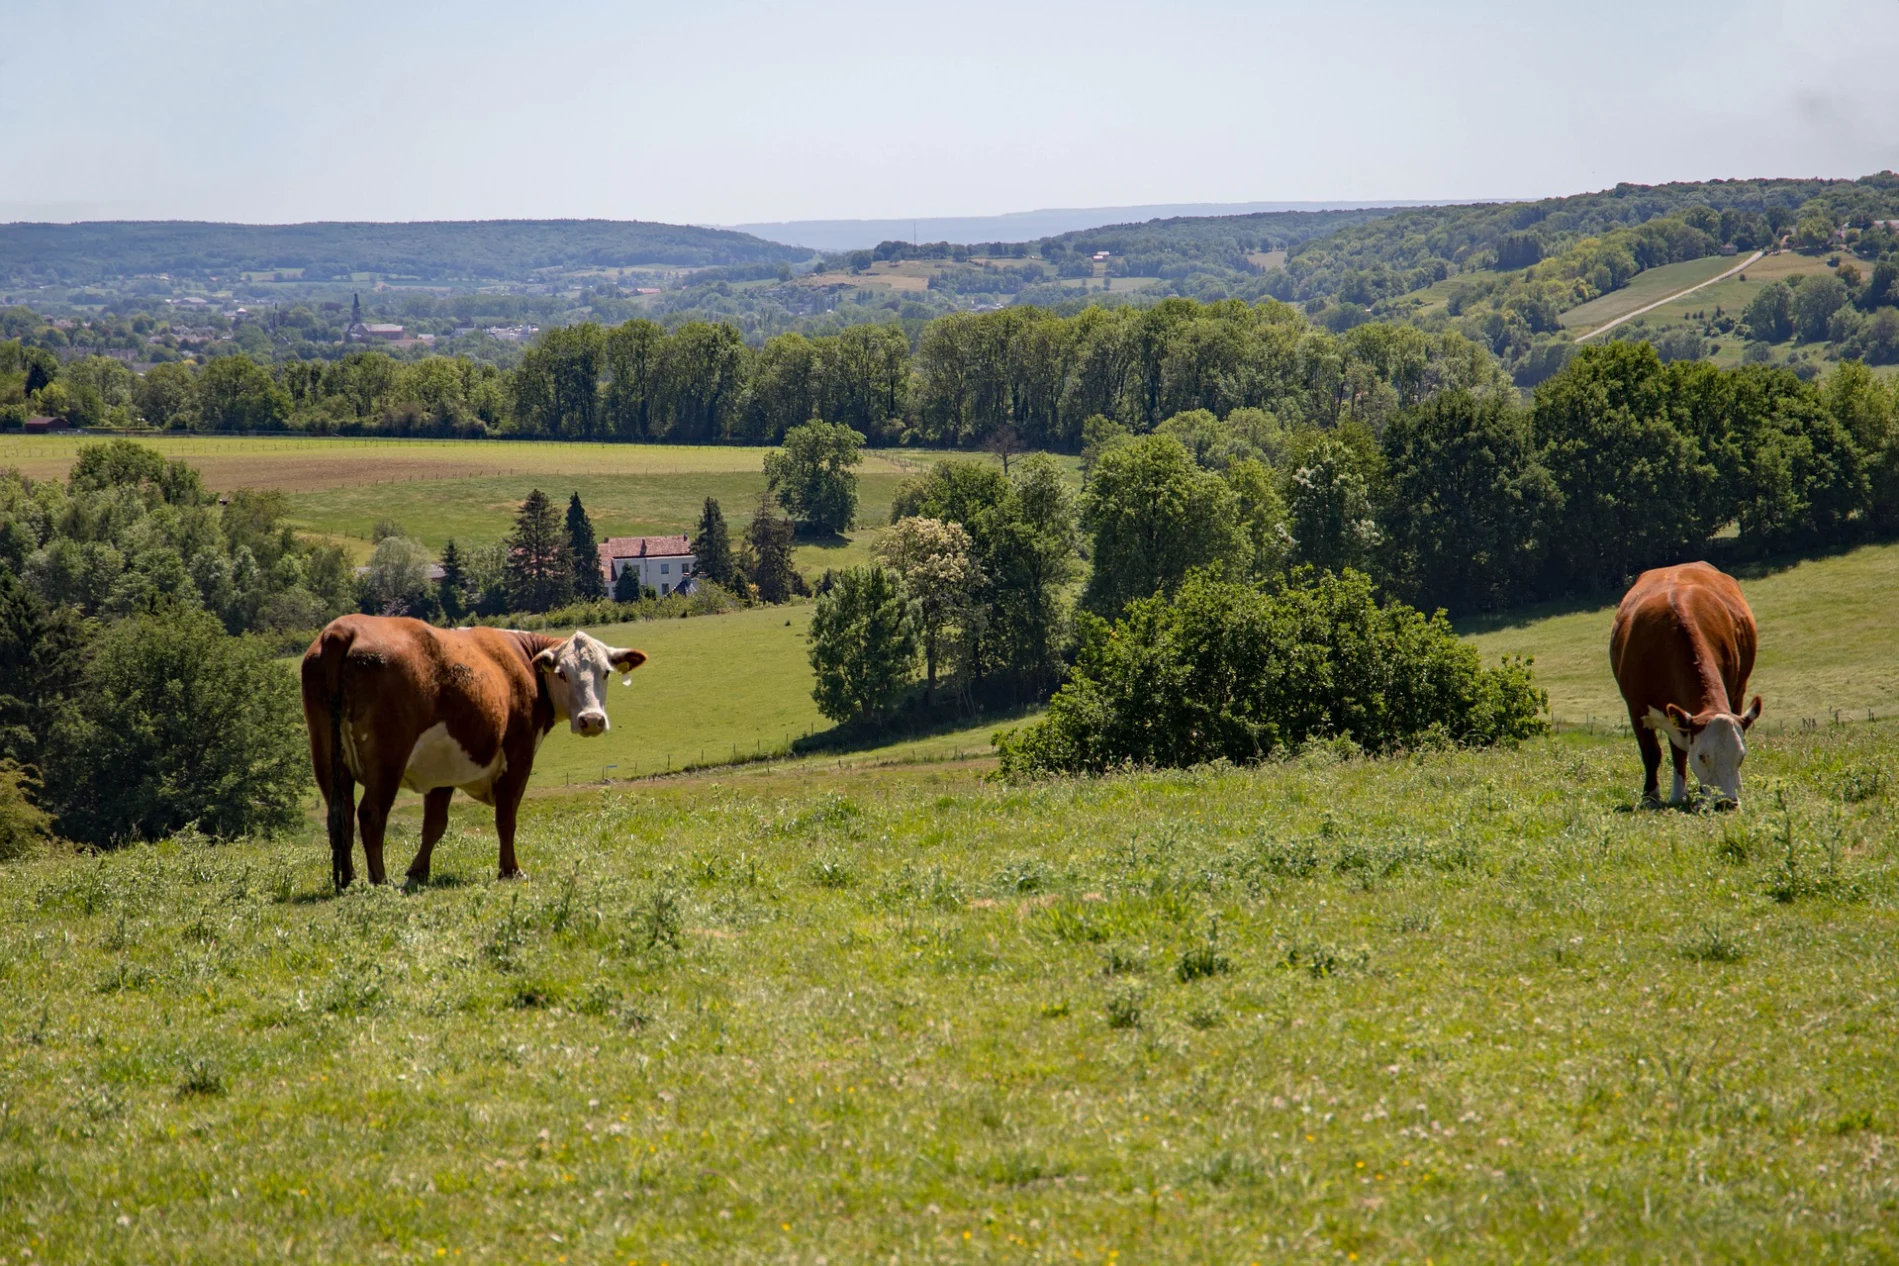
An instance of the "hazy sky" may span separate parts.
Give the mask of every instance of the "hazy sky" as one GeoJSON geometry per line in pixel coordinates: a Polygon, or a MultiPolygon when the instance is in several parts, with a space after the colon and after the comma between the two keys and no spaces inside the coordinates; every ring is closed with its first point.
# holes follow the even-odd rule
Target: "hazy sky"
{"type": "Polygon", "coordinates": [[[1761,175],[1855,176],[1899,165],[1899,0],[1495,0],[1258,2],[1093,0],[911,2],[436,0],[0,0],[0,219],[162,217],[259,221],[587,216],[706,223],[806,218],[984,214],[1041,207],[1200,201],[1538,196],[1639,181],[1761,175]]]}

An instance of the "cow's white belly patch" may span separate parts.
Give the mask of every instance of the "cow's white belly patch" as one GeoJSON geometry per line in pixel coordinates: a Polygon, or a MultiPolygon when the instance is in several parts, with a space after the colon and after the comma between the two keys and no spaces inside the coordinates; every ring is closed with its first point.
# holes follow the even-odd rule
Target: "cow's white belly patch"
{"type": "Polygon", "coordinates": [[[487,788],[505,767],[505,759],[499,752],[490,765],[479,765],[449,733],[445,723],[437,723],[419,737],[410,753],[402,784],[411,790],[422,792],[441,787],[487,788]]]}

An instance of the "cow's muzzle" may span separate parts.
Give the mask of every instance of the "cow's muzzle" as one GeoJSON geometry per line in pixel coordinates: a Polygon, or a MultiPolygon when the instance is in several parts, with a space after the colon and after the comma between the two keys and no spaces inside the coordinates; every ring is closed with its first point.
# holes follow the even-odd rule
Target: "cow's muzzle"
{"type": "Polygon", "coordinates": [[[600,710],[580,713],[574,718],[573,727],[581,736],[592,737],[605,732],[608,727],[608,721],[605,713],[600,710]]]}

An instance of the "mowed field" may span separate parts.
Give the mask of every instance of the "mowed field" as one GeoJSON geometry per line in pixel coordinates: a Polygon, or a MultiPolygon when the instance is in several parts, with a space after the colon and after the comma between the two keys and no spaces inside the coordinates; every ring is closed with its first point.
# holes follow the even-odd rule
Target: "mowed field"
{"type": "MultiPolygon", "coordinates": [[[[1831,721],[1835,710],[1845,719],[1899,715],[1899,546],[1881,545],[1738,577],[1759,626],[1759,654],[1749,691],[1764,696],[1764,723],[1770,732],[1797,728],[1802,720],[1831,721]]],[[[1626,724],[1626,711],[1609,670],[1608,647],[1615,606],[1609,606],[1550,615],[1534,611],[1506,617],[1465,622],[1464,629],[1489,662],[1505,654],[1534,656],[1537,681],[1549,691],[1552,711],[1560,724],[1626,724]]]]}
{"type": "Polygon", "coordinates": [[[1899,731],[1886,722],[1757,741],[1739,815],[1633,811],[1633,749],[1609,736],[1571,733],[1511,751],[1153,774],[1010,788],[958,763],[839,772],[827,763],[702,775],[529,801],[520,839],[529,882],[499,884],[486,814],[458,806],[431,887],[330,893],[320,839],[212,846],[193,840],[7,866],[0,896],[1,1254],[14,1261],[935,1262],[1886,1260],[1899,1251],[1899,1090],[1895,1090],[1899,731]]]}

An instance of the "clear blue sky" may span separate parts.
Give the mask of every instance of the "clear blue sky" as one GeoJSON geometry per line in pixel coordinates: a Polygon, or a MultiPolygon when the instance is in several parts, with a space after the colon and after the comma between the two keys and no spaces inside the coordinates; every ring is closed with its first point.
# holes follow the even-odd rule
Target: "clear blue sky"
{"type": "Polygon", "coordinates": [[[1899,166],[1899,0],[1426,0],[1308,0],[1304,3],[1110,0],[838,0],[619,0],[380,0],[4,0],[0,60],[0,218],[167,217],[260,221],[588,216],[708,223],[805,218],[983,214],[1042,207],[1201,201],[1537,196],[1639,181],[1759,175],[1856,175],[1899,166]]]}

